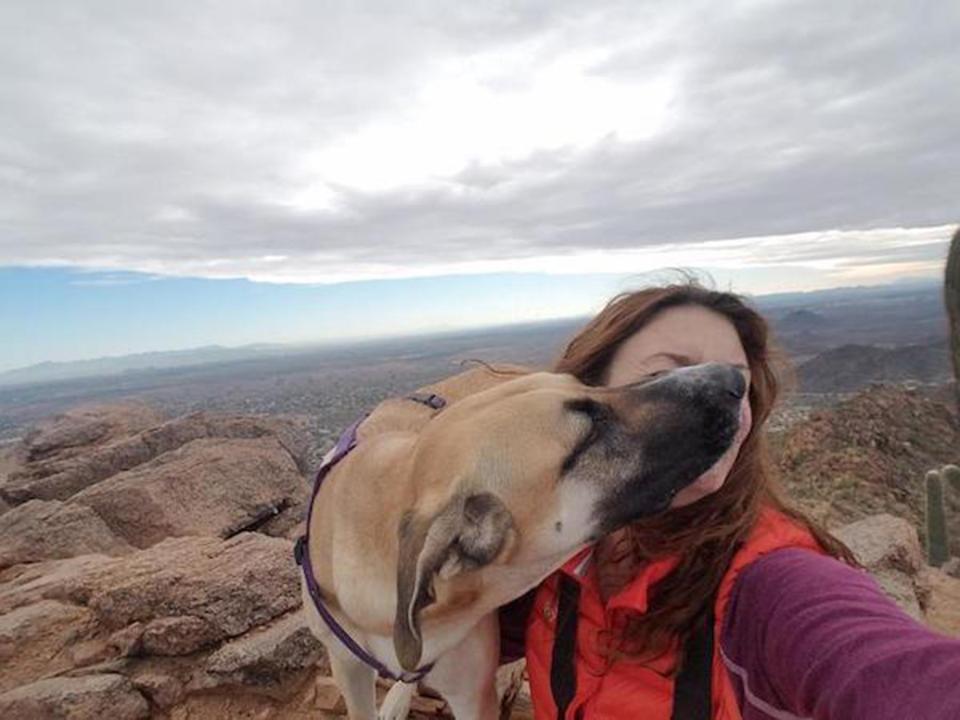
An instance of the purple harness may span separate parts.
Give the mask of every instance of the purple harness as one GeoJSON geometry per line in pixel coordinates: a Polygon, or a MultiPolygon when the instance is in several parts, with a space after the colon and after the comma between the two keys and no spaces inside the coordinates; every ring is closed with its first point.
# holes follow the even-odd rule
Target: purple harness
{"type": "MultiPolygon", "coordinates": [[[[360,660],[375,670],[382,678],[409,683],[419,682],[432,668],[433,662],[412,672],[397,675],[358,644],[336,620],[323,602],[322,595],[314,574],[309,554],[309,539],[310,519],[315,501],[322,483],[329,471],[355,447],[357,442],[356,432],[361,423],[369,416],[370,412],[366,412],[342,433],[332,453],[321,465],[317,473],[307,511],[305,533],[297,539],[294,549],[295,560],[302,570],[308,591],[319,614],[331,631],[350,652],[360,660]]],[[[425,395],[411,395],[406,398],[426,405],[438,411],[447,404],[443,398],[435,394],[425,395]]]]}

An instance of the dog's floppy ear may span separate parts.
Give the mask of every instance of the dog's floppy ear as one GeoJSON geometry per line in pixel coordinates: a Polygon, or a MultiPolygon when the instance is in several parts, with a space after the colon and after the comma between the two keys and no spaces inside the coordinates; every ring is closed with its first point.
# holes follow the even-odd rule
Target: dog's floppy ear
{"type": "Polygon", "coordinates": [[[462,572],[478,568],[491,562],[499,555],[513,528],[513,519],[505,505],[494,494],[483,492],[455,498],[431,519],[418,518],[413,512],[406,513],[400,524],[396,615],[394,627],[394,643],[399,662],[406,671],[413,671],[419,665],[422,649],[419,612],[434,600],[433,581],[436,576],[446,579],[462,572]]]}

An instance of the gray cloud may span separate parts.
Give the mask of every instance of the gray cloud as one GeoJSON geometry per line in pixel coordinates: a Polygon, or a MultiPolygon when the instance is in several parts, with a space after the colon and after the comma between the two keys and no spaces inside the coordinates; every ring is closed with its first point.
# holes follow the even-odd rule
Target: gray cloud
{"type": "MultiPolygon", "coordinates": [[[[357,273],[399,273],[422,264],[527,258],[601,248],[614,250],[816,230],[939,225],[960,217],[960,45],[960,8],[954,3],[866,2],[830,3],[535,3],[453,8],[447,3],[320,4],[200,3],[163,4],[22,2],[5,4],[0,13],[6,36],[0,58],[0,264],[62,263],[163,273],[305,280],[357,273]],[[650,138],[626,142],[614,133],[587,146],[540,149],[499,161],[476,160],[450,176],[378,190],[337,186],[337,209],[292,209],[283,199],[311,182],[308,153],[403,113],[442,64],[502,51],[505,64],[486,84],[499,93],[528,83],[524,68],[579,50],[599,54],[590,76],[628,84],[668,73],[676,80],[667,123],[650,138]]],[[[869,248],[853,236],[834,251],[851,262],[876,263],[936,255],[942,243],[924,249],[869,248]]]]}

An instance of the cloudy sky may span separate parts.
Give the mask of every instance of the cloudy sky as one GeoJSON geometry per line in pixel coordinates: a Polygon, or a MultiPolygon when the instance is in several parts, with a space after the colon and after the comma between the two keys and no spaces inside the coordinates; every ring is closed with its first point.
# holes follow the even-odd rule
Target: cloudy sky
{"type": "Polygon", "coordinates": [[[643,274],[667,266],[702,267],[726,286],[751,293],[885,282],[940,273],[947,239],[960,215],[960,4],[949,2],[563,2],[130,2],[6,0],[0,11],[0,338],[0,369],[42,361],[220,343],[317,340],[580,314],[643,274]]]}

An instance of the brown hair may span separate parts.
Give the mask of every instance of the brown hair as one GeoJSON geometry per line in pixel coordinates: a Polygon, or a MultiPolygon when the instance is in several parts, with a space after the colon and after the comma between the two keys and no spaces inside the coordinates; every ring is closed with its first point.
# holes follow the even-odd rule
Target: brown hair
{"type": "Polygon", "coordinates": [[[787,505],[773,475],[763,426],[779,395],[782,356],[773,349],[767,322],[737,294],[709,289],[690,279],[685,282],[617,294],[569,343],[552,370],[572,374],[587,385],[604,385],[612,359],[623,342],[643,327],[664,308],[696,304],[725,316],[735,327],[745,352],[751,373],[749,399],[754,421],[726,480],[719,490],[689,505],[634,523],[621,531],[611,558],[597,557],[601,586],[618,567],[627,566],[627,576],[614,577],[613,586],[624,585],[642,562],[674,555],[680,559],[676,568],[652,587],[646,613],[621,613],[615,618],[614,629],[605,636],[609,660],[623,657],[641,661],[656,658],[674,646],[681,647],[709,600],[713,598],[734,554],[754,526],[762,506],[771,506],[809,530],[827,553],[853,565],[857,564],[849,550],[799,511],[787,505]]]}

